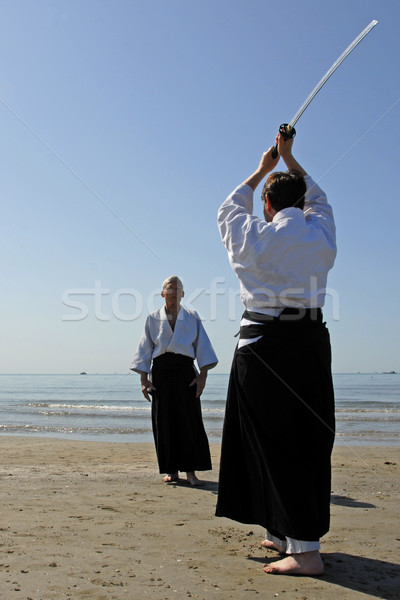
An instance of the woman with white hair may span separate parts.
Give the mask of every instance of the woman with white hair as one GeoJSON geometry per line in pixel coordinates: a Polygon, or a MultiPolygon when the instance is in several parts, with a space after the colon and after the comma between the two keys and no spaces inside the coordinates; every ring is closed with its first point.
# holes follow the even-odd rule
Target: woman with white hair
{"type": "Polygon", "coordinates": [[[190,485],[197,485],[201,484],[194,471],[203,471],[212,469],[208,441],[202,420],[200,396],[205,386],[208,370],[216,366],[218,360],[197,312],[180,305],[184,294],[182,281],[176,276],[170,276],[163,282],[161,294],[165,301],[165,305],[147,317],[143,334],[130,368],[141,375],[141,390],[146,399],[152,403],[152,426],[160,473],[166,473],[162,480],[167,483],[178,481],[180,471],[185,471],[190,485]],[[199,373],[194,366],[194,359],[198,361],[199,373]]]}

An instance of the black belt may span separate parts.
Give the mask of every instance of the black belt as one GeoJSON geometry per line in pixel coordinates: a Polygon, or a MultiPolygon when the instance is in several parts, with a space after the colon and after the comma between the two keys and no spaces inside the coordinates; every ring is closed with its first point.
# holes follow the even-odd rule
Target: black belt
{"type": "Polygon", "coordinates": [[[301,308],[285,307],[279,316],[274,316],[252,311],[245,310],[241,317],[254,322],[254,324],[242,326],[240,328],[240,339],[250,339],[259,336],[264,335],[271,326],[273,327],[285,325],[291,326],[308,326],[322,323],[322,313],[321,308],[301,308]]]}
{"type": "Polygon", "coordinates": [[[189,364],[194,362],[194,359],[186,355],[183,355],[178,353],[168,352],[164,352],[153,359],[153,362],[161,362],[165,361],[187,363],[189,364]]]}

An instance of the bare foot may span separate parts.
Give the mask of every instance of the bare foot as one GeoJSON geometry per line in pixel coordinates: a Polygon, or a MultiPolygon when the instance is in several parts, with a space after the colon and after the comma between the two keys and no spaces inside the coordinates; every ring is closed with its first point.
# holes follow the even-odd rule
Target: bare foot
{"type": "Polygon", "coordinates": [[[171,474],[165,475],[162,479],[162,481],[165,483],[170,483],[174,482],[178,480],[178,472],[176,472],[171,474]]]}
{"type": "Polygon", "coordinates": [[[261,546],[268,549],[275,550],[282,554],[285,554],[285,549],[283,546],[279,546],[277,545],[273,542],[268,540],[265,540],[261,542],[261,546]]]}
{"type": "Polygon", "coordinates": [[[288,556],[285,558],[276,562],[264,565],[263,569],[266,573],[290,575],[309,575],[314,576],[323,574],[324,569],[323,564],[318,550],[314,551],[296,554],[288,556]]]}
{"type": "Polygon", "coordinates": [[[195,474],[195,472],[187,472],[187,481],[193,486],[200,486],[204,484],[199,480],[195,474]]]}

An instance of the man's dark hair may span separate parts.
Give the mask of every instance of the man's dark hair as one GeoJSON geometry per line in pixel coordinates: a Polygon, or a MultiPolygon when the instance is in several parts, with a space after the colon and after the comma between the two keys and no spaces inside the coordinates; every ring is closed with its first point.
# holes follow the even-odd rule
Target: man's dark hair
{"type": "Polygon", "coordinates": [[[297,172],[292,171],[290,172],[274,172],[270,174],[266,181],[262,191],[262,199],[265,203],[267,194],[272,208],[277,212],[285,208],[294,206],[303,210],[305,201],[304,196],[306,192],[306,184],[303,175],[297,172]]]}

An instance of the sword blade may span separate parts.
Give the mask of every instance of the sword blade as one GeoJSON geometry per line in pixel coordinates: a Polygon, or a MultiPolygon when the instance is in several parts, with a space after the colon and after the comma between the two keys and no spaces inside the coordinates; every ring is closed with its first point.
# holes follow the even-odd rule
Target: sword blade
{"type": "Polygon", "coordinates": [[[318,83],[312,91],[289,123],[289,128],[292,128],[297,122],[311,102],[327,81],[335,71],[347,57],[378,22],[377,20],[373,20],[353,41],[333,64],[327,72],[318,83]]]}

